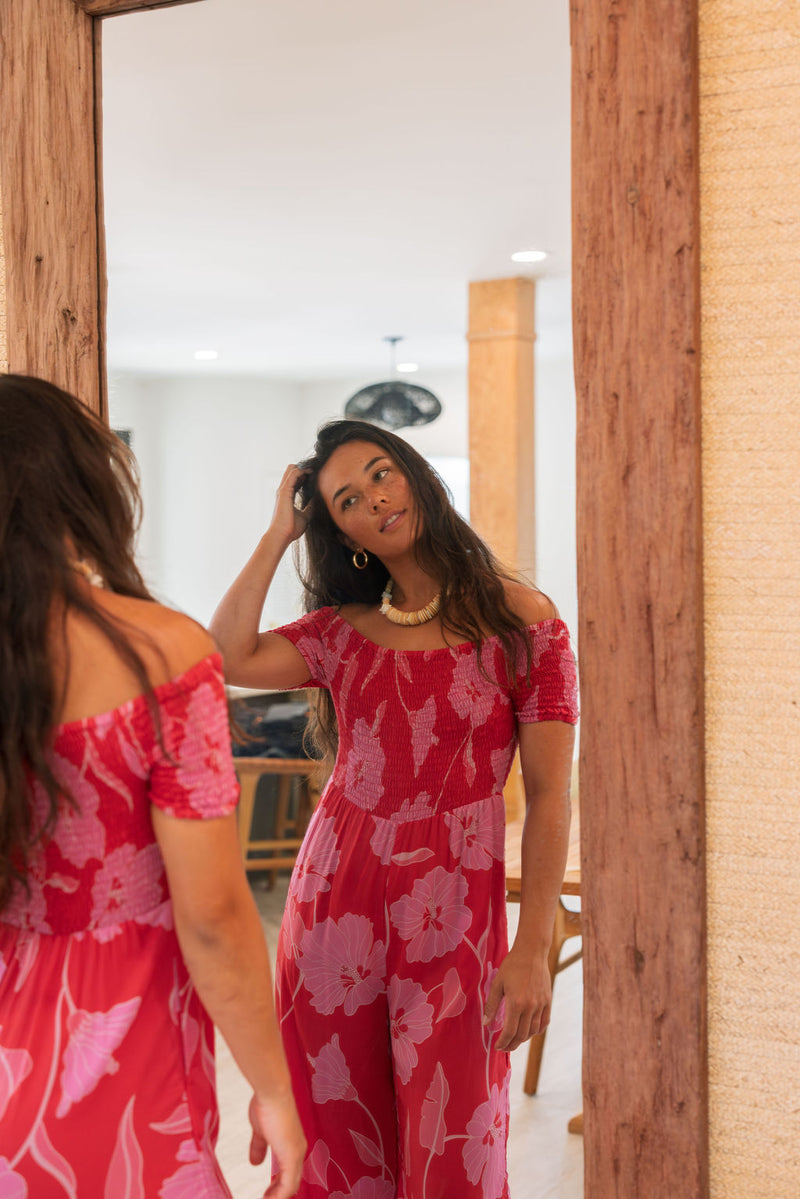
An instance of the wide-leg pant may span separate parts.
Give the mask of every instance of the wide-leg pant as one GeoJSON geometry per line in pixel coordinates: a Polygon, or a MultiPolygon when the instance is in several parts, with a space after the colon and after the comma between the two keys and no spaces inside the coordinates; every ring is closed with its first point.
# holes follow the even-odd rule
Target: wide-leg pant
{"type": "Polygon", "coordinates": [[[279,1016],[295,1092],[309,1147],[300,1194],[303,1199],[447,1199],[501,1199],[507,1195],[508,1055],[492,1049],[501,1021],[484,1028],[482,1011],[493,976],[507,949],[503,851],[504,813],[502,795],[416,818],[408,810],[388,818],[362,811],[330,787],[316,811],[293,876],[279,944],[276,977],[279,1016]]]}

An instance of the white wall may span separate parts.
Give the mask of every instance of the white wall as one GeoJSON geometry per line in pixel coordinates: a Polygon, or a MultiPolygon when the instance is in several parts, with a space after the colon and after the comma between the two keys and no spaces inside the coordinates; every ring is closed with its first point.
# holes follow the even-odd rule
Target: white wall
{"type": "MultiPolygon", "coordinates": [[[[269,380],[210,378],[148,378],[117,374],[112,380],[110,404],[112,426],[133,429],[132,446],[140,465],[145,514],[139,545],[140,561],[146,578],[157,597],[207,624],[221,595],[255,546],[272,513],[275,491],[286,464],[296,458],[298,446],[304,443],[297,385],[269,380]]],[[[270,624],[292,619],[299,611],[299,595],[290,559],[286,558],[271,590],[270,624]]]]}
{"type": "MultiPolygon", "coordinates": [[[[111,424],[132,430],[132,445],[141,469],[145,516],[139,541],[139,559],[149,585],[159,598],[207,624],[222,593],[244,562],[271,518],[275,491],[286,464],[310,453],[318,425],[341,416],[347,397],[373,379],[358,378],[306,384],[234,377],[147,377],[119,374],[112,377],[110,391],[111,424]]],[[[575,545],[574,390],[569,339],[561,326],[541,329],[536,349],[536,414],[537,584],[553,598],[574,635],[577,631],[575,545]]],[[[468,456],[466,371],[458,372],[421,372],[412,378],[435,392],[443,402],[443,415],[430,425],[401,431],[405,438],[434,463],[446,479],[452,467],[454,491],[460,463],[468,456]]],[[[288,555],[272,588],[266,623],[274,625],[293,618],[300,610],[300,589],[288,555]]]]}

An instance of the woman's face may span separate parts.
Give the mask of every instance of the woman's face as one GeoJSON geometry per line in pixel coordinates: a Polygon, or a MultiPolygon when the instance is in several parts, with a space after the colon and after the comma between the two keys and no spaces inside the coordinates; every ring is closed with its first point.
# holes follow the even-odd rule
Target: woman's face
{"type": "Polygon", "coordinates": [[[350,441],[336,449],[320,472],[317,485],[330,514],[352,548],[363,548],[385,561],[407,552],[418,537],[417,507],[406,477],[394,461],[381,447],[366,441],[350,441]]]}

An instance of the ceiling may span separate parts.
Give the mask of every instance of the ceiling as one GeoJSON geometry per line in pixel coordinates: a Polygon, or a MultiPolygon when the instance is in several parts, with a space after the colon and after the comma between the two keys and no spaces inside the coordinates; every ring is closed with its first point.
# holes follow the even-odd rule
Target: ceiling
{"type": "Polygon", "coordinates": [[[468,281],[527,274],[554,281],[540,288],[537,318],[541,334],[569,329],[569,57],[568,0],[205,0],[195,4],[109,18],[103,26],[105,207],[109,278],[109,361],[112,371],[259,375],[301,380],[351,376],[387,367],[386,335],[404,335],[399,358],[419,362],[421,373],[464,366],[468,281]],[[511,252],[530,247],[547,250],[550,257],[532,269],[511,263],[511,252]],[[199,348],[219,351],[215,362],[194,361],[199,348]]]}

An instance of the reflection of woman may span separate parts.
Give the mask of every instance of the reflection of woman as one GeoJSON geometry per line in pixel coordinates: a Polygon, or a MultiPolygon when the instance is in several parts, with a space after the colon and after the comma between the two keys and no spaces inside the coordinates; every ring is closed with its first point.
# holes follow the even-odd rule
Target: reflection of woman
{"type": "Polygon", "coordinates": [[[251,1161],[261,1161],[270,1141],[283,1167],[274,1194],[289,1199],[299,1180],[304,1148],[272,1008],[266,947],[238,854],[234,810],[236,798],[220,660],[208,635],[190,620],[151,601],[132,559],[132,544],[138,500],[126,449],[78,401],[39,379],[0,377],[0,1000],[0,1194],[8,1197],[229,1197],[214,1152],[218,1121],[214,1076],[212,1015],[253,1087],[251,1161]]]}
{"type": "MultiPolygon", "coordinates": [[[[335,706],[339,746],[333,773],[312,822],[292,879],[278,956],[278,996],[283,1035],[310,1151],[300,1194],[380,1198],[506,1195],[508,1051],[548,1023],[550,998],[547,955],[568,840],[568,787],[576,710],[574,662],[565,628],[544,595],[502,576],[485,546],[451,508],[439,480],[420,456],[398,437],[359,422],[339,421],[322,428],[313,458],[285,472],[271,526],[217,611],[213,624],[232,682],[276,688],[307,685],[325,687],[335,706]],[[519,933],[507,951],[504,892],[504,783],[518,741],[528,802],[519,933]],[[272,573],[288,545],[304,531],[308,555],[307,616],[272,633],[256,632],[272,573]]],[[[322,729],[333,733],[331,709],[322,708],[322,729]]]]}

